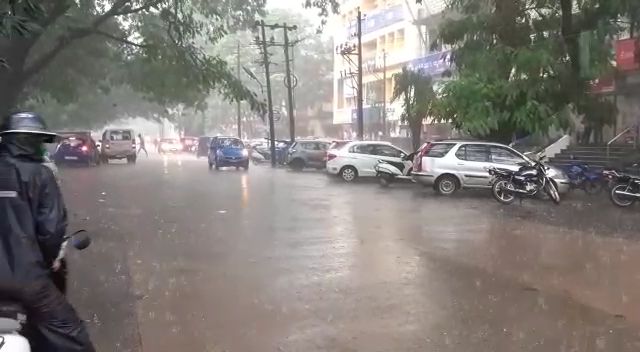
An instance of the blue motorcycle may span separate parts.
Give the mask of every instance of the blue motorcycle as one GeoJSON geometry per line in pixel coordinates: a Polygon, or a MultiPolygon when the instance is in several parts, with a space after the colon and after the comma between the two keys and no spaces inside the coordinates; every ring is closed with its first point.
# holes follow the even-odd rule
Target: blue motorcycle
{"type": "Polygon", "coordinates": [[[602,191],[605,180],[603,174],[603,170],[590,167],[586,164],[580,163],[574,163],[564,168],[564,170],[568,177],[570,182],[570,189],[582,189],[588,194],[597,194],[602,191]]]}

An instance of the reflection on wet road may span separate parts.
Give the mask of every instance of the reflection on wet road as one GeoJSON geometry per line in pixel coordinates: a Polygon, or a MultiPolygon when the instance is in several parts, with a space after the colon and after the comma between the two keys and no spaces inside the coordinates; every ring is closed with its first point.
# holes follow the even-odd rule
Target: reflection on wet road
{"type": "Polygon", "coordinates": [[[316,172],[295,173],[255,166],[247,172],[232,170],[208,171],[206,161],[176,156],[159,159],[140,160],[137,166],[115,165],[93,169],[63,169],[64,185],[75,226],[88,228],[96,233],[95,245],[88,253],[74,254],[75,302],[88,320],[100,350],[137,351],[562,351],[636,351],[640,349],[640,285],[639,280],[640,250],[636,212],[614,209],[605,200],[573,199],[558,207],[534,200],[504,208],[482,194],[470,193],[444,199],[414,185],[398,185],[387,190],[370,183],[347,185],[316,172]]]}

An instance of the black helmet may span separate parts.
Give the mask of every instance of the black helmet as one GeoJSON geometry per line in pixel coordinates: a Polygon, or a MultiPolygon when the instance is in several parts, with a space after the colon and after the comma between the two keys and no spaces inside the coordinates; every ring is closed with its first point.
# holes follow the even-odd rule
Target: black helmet
{"type": "Polygon", "coordinates": [[[57,135],[49,131],[43,118],[39,114],[32,112],[19,112],[15,113],[12,113],[5,117],[0,126],[0,137],[9,134],[28,134],[42,136],[44,140],[48,140],[53,141],[57,135]]]}

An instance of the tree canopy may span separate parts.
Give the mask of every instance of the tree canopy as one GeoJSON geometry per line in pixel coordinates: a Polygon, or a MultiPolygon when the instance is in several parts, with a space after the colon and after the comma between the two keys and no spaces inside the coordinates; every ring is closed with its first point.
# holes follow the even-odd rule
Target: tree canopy
{"type": "Polygon", "coordinates": [[[508,141],[517,133],[547,132],[550,127],[567,128],[570,124],[569,113],[586,111],[593,99],[589,91],[589,82],[612,71],[612,41],[615,35],[637,20],[637,2],[625,0],[492,0],[449,0],[448,12],[453,15],[441,25],[441,39],[453,48],[457,73],[455,78],[444,85],[436,109],[436,119],[451,122],[456,127],[473,135],[508,141]]]}
{"type": "Polygon", "coordinates": [[[401,116],[401,120],[409,125],[412,137],[412,144],[414,151],[419,149],[421,140],[422,126],[425,119],[431,114],[434,101],[436,100],[436,95],[434,91],[432,77],[424,74],[423,72],[410,70],[404,67],[401,72],[394,75],[394,88],[391,100],[393,102],[400,99],[403,106],[403,111],[401,116]]]}
{"type": "MultiPolygon", "coordinates": [[[[239,82],[229,70],[225,60],[206,51],[207,46],[217,43],[229,33],[252,25],[256,17],[264,12],[265,0],[86,0],[52,0],[45,2],[30,0],[9,0],[0,4],[0,56],[3,60],[0,70],[0,114],[30,102],[51,99],[62,104],[71,104],[89,92],[105,92],[111,87],[129,87],[146,99],[162,106],[181,104],[192,106],[200,104],[213,90],[230,100],[240,99],[247,101],[255,109],[262,105],[253,92],[239,82]]],[[[316,7],[325,15],[338,8],[335,0],[301,0],[308,6],[316,7]]]]}

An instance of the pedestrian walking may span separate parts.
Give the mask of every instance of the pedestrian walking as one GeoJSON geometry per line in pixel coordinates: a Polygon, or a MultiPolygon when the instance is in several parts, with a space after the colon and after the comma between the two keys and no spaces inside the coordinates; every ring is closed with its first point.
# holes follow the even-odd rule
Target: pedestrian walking
{"type": "Polygon", "coordinates": [[[139,132],[138,136],[139,142],[139,147],[137,155],[138,153],[139,155],[141,151],[144,150],[147,157],[148,157],[148,153],[145,146],[145,141],[142,135],[139,132]]]}

